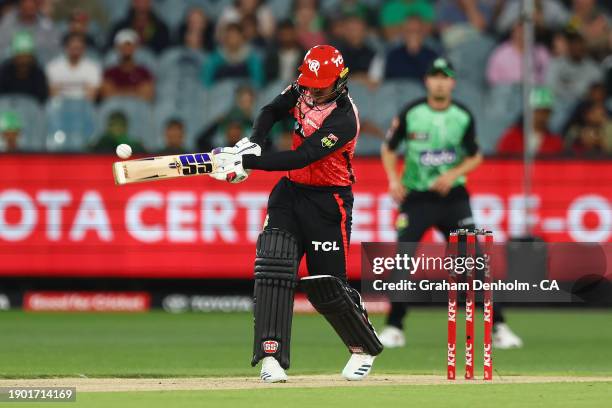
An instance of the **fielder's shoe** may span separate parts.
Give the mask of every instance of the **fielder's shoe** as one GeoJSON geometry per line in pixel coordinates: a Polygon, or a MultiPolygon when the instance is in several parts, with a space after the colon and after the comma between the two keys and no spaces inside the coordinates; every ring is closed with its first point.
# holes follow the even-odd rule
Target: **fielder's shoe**
{"type": "Polygon", "coordinates": [[[509,327],[506,323],[496,323],[493,328],[493,347],[499,349],[503,349],[520,348],[523,346],[523,342],[521,338],[516,335],[509,327]]]}
{"type": "Polygon", "coordinates": [[[343,377],[350,381],[357,381],[362,380],[368,375],[372,368],[373,362],[375,357],[368,354],[362,353],[353,353],[350,358],[342,372],[343,377]]]}
{"type": "Polygon", "coordinates": [[[406,342],[404,334],[402,330],[394,326],[386,326],[379,335],[379,339],[385,348],[393,348],[404,347],[406,342]]]}
{"type": "Polygon", "coordinates": [[[273,357],[265,357],[262,361],[261,372],[260,377],[263,381],[268,383],[285,382],[287,381],[288,377],[284,370],[280,365],[277,360],[273,357]]]}

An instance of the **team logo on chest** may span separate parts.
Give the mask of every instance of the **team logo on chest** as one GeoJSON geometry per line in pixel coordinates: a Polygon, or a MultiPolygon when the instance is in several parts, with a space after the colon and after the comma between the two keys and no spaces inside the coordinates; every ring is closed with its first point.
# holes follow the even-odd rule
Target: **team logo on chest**
{"type": "Polygon", "coordinates": [[[328,134],[330,135],[324,137],[321,139],[322,145],[323,147],[330,148],[334,146],[337,142],[338,141],[338,137],[332,134],[328,134]]]}

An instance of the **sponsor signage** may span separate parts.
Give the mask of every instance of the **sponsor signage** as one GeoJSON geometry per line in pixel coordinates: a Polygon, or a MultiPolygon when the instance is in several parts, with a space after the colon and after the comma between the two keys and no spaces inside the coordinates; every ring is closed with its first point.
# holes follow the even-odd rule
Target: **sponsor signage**
{"type": "MultiPolygon", "coordinates": [[[[0,158],[0,255],[0,276],[126,277],[151,278],[252,278],[255,242],[264,222],[268,193],[283,173],[254,172],[247,182],[239,184],[224,183],[205,177],[117,186],[113,182],[111,166],[115,156],[63,155],[19,155],[0,158]]],[[[522,194],[522,165],[521,161],[488,159],[469,178],[468,187],[471,192],[475,221],[479,226],[495,231],[495,239],[502,242],[521,234],[527,222],[531,224],[535,233],[549,242],[608,242],[612,240],[612,162],[606,161],[535,161],[532,195],[525,200],[522,194]],[[528,217],[523,217],[526,202],[528,217]]],[[[388,195],[384,171],[378,159],[356,158],[354,164],[356,178],[348,277],[359,279],[360,263],[359,242],[386,242],[395,240],[396,206],[388,195]]],[[[440,241],[443,237],[429,233],[428,240],[440,241]]],[[[335,248],[321,243],[322,250],[335,248]]]]}
{"type": "Polygon", "coordinates": [[[73,312],[143,312],[150,310],[150,303],[151,299],[149,294],[144,292],[128,292],[124,293],[118,292],[62,292],[40,291],[34,291],[30,292],[26,292],[23,299],[23,309],[29,311],[50,311],[73,312]]]}

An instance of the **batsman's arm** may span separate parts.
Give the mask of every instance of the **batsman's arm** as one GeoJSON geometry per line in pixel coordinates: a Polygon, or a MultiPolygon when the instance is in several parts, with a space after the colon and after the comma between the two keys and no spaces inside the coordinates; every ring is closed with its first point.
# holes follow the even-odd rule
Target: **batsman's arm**
{"type": "Polygon", "coordinates": [[[256,169],[270,171],[283,171],[300,169],[309,165],[342,148],[349,142],[356,137],[357,131],[357,123],[356,118],[349,113],[335,111],[325,119],[320,129],[308,137],[304,139],[303,143],[295,150],[270,153],[260,156],[247,155],[243,156],[243,165],[245,169],[256,169]]]}
{"type": "Polygon", "coordinates": [[[299,93],[295,84],[289,86],[271,102],[262,108],[253,125],[253,131],[250,138],[251,141],[263,147],[267,139],[269,133],[273,125],[278,121],[289,115],[290,111],[294,109],[299,97],[299,93]]]}

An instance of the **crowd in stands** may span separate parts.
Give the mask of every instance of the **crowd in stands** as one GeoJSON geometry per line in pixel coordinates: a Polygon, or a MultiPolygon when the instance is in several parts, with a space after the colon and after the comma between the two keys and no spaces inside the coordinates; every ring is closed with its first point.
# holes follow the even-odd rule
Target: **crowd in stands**
{"type": "MultiPolygon", "coordinates": [[[[430,63],[441,54],[452,60],[457,72],[456,98],[470,108],[475,116],[478,136],[486,154],[521,154],[524,150],[521,86],[523,76],[523,29],[521,0],[0,0],[0,151],[112,152],[118,143],[129,143],[135,152],[178,152],[195,149],[206,151],[217,145],[231,144],[248,134],[258,110],[294,79],[306,49],[320,42],[337,46],[350,70],[349,89],[361,113],[363,136],[358,153],[375,154],[391,119],[407,102],[424,95],[423,78],[430,63]]],[[[612,155],[612,0],[535,0],[535,41],[532,78],[536,86],[529,102],[534,113],[532,147],[538,154],[592,157],[612,155]]],[[[274,127],[269,149],[289,149],[293,123],[289,120],[274,127]]]]}

